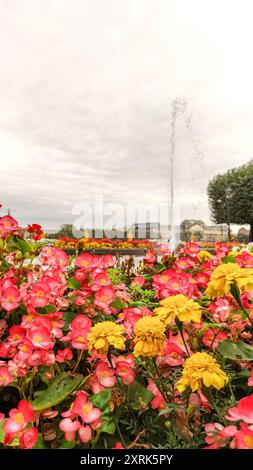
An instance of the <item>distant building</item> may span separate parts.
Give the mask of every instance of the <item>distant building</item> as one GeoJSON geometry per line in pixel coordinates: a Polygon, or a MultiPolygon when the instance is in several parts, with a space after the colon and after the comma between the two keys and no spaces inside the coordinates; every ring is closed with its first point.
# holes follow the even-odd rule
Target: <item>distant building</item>
{"type": "Polygon", "coordinates": [[[198,241],[203,240],[209,242],[226,241],[228,233],[226,224],[223,224],[208,226],[201,220],[185,219],[180,226],[180,237],[182,241],[189,241],[193,240],[198,241]]]}
{"type": "Polygon", "coordinates": [[[208,242],[210,242],[227,241],[228,235],[228,231],[227,224],[218,224],[220,225],[206,226],[205,231],[204,240],[208,242]]]}
{"type": "Polygon", "coordinates": [[[200,240],[204,238],[205,230],[206,227],[204,222],[202,220],[186,219],[181,222],[180,227],[180,239],[183,241],[189,241],[195,238],[196,240],[200,240]]]}
{"type": "Polygon", "coordinates": [[[248,243],[249,237],[249,231],[250,233],[249,229],[245,228],[246,227],[241,227],[238,231],[237,236],[237,240],[242,243],[248,243]]]}

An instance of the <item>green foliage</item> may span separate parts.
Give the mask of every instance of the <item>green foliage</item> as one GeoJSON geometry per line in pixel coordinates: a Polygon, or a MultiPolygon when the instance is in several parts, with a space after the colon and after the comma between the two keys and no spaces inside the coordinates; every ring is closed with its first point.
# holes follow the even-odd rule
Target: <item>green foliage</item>
{"type": "Polygon", "coordinates": [[[157,263],[155,264],[153,269],[156,271],[160,271],[159,272],[164,270],[165,268],[164,264],[160,263],[157,263]]]}
{"type": "Polygon", "coordinates": [[[223,174],[215,176],[209,183],[207,191],[211,210],[212,219],[217,223],[226,223],[228,216],[228,208],[227,204],[229,201],[230,215],[230,219],[231,223],[240,224],[249,224],[253,225],[253,161],[249,162],[249,163],[237,168],[230,170],[223,174]],[[226,195],[226,189],[231,187],[232,193],[231,199],[227,202],[226,195]]]}
{"type": "Polygon", "coordinates": [[[116,309],[121,310],[126,306],[127,306],[127,304],[122,302],[119,298],[116,298],[111,304],[112,307],[116,309]]]}
{"type": "Polygon", "coordinates": [[[110,401],[111,397],[112,389],[108,388],[106,389],[105,389],[93,396],[89,399],[93,404],[96,407],[100,408],[100,409],[102,413],[102,427],[98,429],[100,433],[102,432],[107,433],[112,435],[115,433],[117,422],[117,418],[110,408],[110,401]]]}
{"type": "Polygon", "coordinates": [[[80,375],[76,375],[74,376],[66,372],[62,372],[50,382],[48,388],[44,390],[36,391],[34,399],[31,403],[33,407],[34,411],[41,411],[56,405],[60,403],[64,400],[75,390],[80,386],[84,379],[84,377],[80,375]]]}
{"type": "Polygon", "coordinates": [[[50,447],[49,443],[44,440],[43,435],[42,433],[39,433],[38,439],[34,447],[32,448],[35,449],[49,449],[50,447]]]}
{"type": "Polygon", "coordinates": [[[127,403],[130,409],[136,410],[140,410],[144,406],[150,403],[154,396],[140,381],[136,380],[135,380],[133,384],[129,386],[128,387],[128,398],[127,403]]]}
{"type": "Polygon", "coordinates": [[[229,339],[228,340],[224,340],[219,342],[218,351],[221,354],[225,357],[230,359],[239,360],[252,361],[253,359],[253,348],[249,345],[248,344],[241,341],[237,342],[236,343],[229,339]]]}
{"type": "Polygon", "coordinates": [[[231,263],[236,263],[236,256],[234,255],[230,255],[222,258],[222,263],[226,264],[231,263]]]}
{"type": "Polygon", "coordinates": [[[12,245],[11,248],[17,249],[24,255],[27,253],[31,252],[31,248],[29,243],[26,240],[16,237],[14,238],[13,239],[11,245],[12,245]]]}
{"type": "Polygon", "coordinates": [[[68,331],[69,329],[69,325],[74,318],[76,317],[77,313],[75,312],[69,311],[65,311],[62,318],[64,322],[63,332],[64,331],[68,331]]]}
{"type": "Polygon", "coordinates": [[[76,281],[74,277],[72,277],[67,280],[67,284],[68,288],[73,289],[79,289],[81,285],[81,283],[82,282],[76,281]]]}
{"type": "Polygon", "coordinates": [[[45,315],[56,311],[56,307],[54,305],[50,305],[50,304],[44,307],[39,307],[37,308],[38,312],[42,315],[45,315]]]}

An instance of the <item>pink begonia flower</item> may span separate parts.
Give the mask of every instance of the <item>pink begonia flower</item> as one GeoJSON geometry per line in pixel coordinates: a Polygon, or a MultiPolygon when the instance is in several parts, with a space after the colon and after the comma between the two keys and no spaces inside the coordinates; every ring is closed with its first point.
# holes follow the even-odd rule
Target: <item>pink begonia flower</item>
{"type": "Polygon", "coordinates": [[[31,342],[34,346],[43,349],[49,349],[53,347],[54,343],[51,338],[48,329],[42,326],[34,326],[29,329],[27,333],[27,337],[31,342]]]}
{"type": "Polygon", "coordinates": [[[30,297],[32,305],[36,308],[40,307],[41,308],[46,306],[49,302],[50,292],[51,290],[49,285],[45,282],[39,282],[39,281],[34,284],[33,285],[31,290],[30,297]]]}
{"type": "Polygon", "coordinates": [[[114,371],[106,362],[101,361],[96,367],[96,368],[95,372],[98,379],[98,382],[105,387],[112,387],[116,384],[116,379],[114,371]]]}
{"type": "Polygon", "coordinates": [[[79,436],[82,442],[86,443],[89,442],[92,437],[92,430],[90,426],[88,425],[84,426],[81,426],[78,431],[79,436]]]}
{"type": "Polygon", "coordinates": [[[73,441],[75,438],[76,432],[80,427],[81,425],[79,421],[73,421],[69,418],[65,418],[60,422],[59,427],[65,434],[65,439],[68,441],[73,441]]]}
{"type": "Polygon", "coordinates": [[[13,376],[10,373],[7,367],[0,367],[0,385],[1,387],[6,386],[13,382],[14,380],[13,376]]]}
{"type": "Polygon", "coordinates": [[[115,297],[115,293],[113,289],[112,288],[108,286],[109,287],[103,287],[96,291],[95,296],[94,304],[98,307],[102,309],[107,309],[110,304],[111,304],[115,297]]]}
{"type": "Polygon", "coordinates": [[[249,386],[253,386],[253,368],[251,371],[251,374],[248,380],[248,384],[249,386]]]}
{"type": "Polygon", "coordinates": [[[158,243],[157,246],[159,252],[164,255],[168,255],[172,253],[172,249],[171,251],[169,244],[166,242],[160,242],[162,243],[158,243]]]}
{"type": "Polygon", "coordinates": [[[228,410],[229,414],[225,417],[230,420],[235,421],[241,420],[248,424],[253,424],[253,394],[243,398],[238,402],[237,407],[233,407],[228,410]]]}
{"type": "Polygon", "coordinates": [[[92,268],[92,255],[88,253],[82,253],[82,254],[78,256],[75,260],[75,266],[86,270],[90,269],[91,266],[92,268]]]}
{"type": "Polygon", "coordinates": [[[39,433],[37,428],[33,427],[30,427],[21,434],[19,438],[19,447],[22,449],[29,449],[33,448],[36,443],[37,442],[39,433]]]}
{"type": "Polygon", "coordinates": [[[21,297],[19,290],[17,287],[13,286],[14,287],[7,287],[3,292],[1,299],[1,306],[8,312],[9,312],[15,309],[20,305],[21,297]]]}
{"type": "Polygon", "coordinates": [[[87,394],[85,393],[80,393],[75,400],[73,404],[72,411],[82,418],[81,419],[87,424],[91,423],[96,420],[100,418],[101,414],[101,410],[98,408],[94,408],[92,403],[87,401],[87,394]]]}
{"type": "Polygon", "coordinates": [[[135,277],[131,284],[132,285],[137,285],[141,287],[143,287],[144,286],[146,281],[145,282],[145,278],[139,275],[135,277]]]}
{"type": "Polygon", "coordinates": [[[18,405],[18,409],[12,409],[9,413],[9,418],[7,418],[3,426],[4,431],[7,433],[16,433],[23,430],[28,423],[34,419],[34,414],[32,406],[29,402],[25,400],[21,400],[18,405]]]}

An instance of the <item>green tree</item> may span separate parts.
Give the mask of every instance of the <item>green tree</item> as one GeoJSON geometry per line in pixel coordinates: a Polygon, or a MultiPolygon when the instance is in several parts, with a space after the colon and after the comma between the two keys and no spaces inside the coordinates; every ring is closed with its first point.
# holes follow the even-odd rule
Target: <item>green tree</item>
{"type": "Polygon", "coordinates": [[[250,162],[240,167],[229,170],[223,174],[215,176],[209,183],[207,190],[208,197],[213,221],[220,224],[221,223],[250,224],[250,230],[249,241],[253,241],[253,161],[250,162]]]}
{"type": "Polygon", "coordinates": [[[58,237],[73,237],[73,225],[71,224],[66,224],[68,223],[61,225],[60,229],[58,233],[58,237]]]}

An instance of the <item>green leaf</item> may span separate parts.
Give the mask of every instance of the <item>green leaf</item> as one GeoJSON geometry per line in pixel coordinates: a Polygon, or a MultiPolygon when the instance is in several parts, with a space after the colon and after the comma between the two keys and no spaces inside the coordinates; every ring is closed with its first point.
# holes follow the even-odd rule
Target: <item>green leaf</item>
{"type": "Polygon", "coordinates": [[[136,380],[135,381],[132,385],[128,386],[128,407],[134,410],[139,410],[144,406],[142,405],[147,405],[153,398],[154,397],[153,393],[148,390],[147,389],[140,381],[136,380]]]}
{"type": "Polygon", "coordinates": [[[43,434],[41,433],[39,433],[37,442],[36,443],[34,447],[32,448],[35,449],[48,449],[50,448],[49,443],[45,442],[43,438],[43,434]]]}
{"type": "Polygon", "coordinates": [[[38,372],[41,380],[46,383],[48,384],[54,375],[54,370],[53,366],[48,366],[40,365],[38,368],[38,372]],[[51,379],[47,378],[51,376],[51,379]]]}
{"type": "Polygon", "coordinates": [[[222,263],[226,264],[229,263],[236,263],[236,256],[234,255],[230,255],[222,258],[222,263]]]}
{"type": "Polygon", "coordinates": [[[165,269],[165,268],[164,264],[160,263],[157,263],[155,264],[153,269],[156,271],[161,271],[161,270],[165,269]]]}
{"type": "Polygon", "coordinates": [[[44,307],[40,307],[38,308],[38,312],[42,315],[47,315],[45,314],[51,313],[56,311],[56,307],[54,305],[50,305],[50,304],[44,307]]]}
{"type": "Polygon", "coordinates": [[[234,375],[236,375],[236,377],[243,378],[249,378],[251,374],[251,369],[246,369],[242,370],[238,372],[234,375]]]}
{"type": "Polygon", "coordinates": [[[102,425],[100,429],[99,430],[100,432],[104,432],[110,434],[114,434],[116,430],[117,419],[115,415],[111,410],[110,405],[110,400],[112,391],[113,390],[108,388],[103,390],[95,395],[89,399],[93,404],[94,406],[99,408],[101,410],[102,414],[102,425]]]}
{"type": "Polygon", "coordinates": [[[61,441],[57,447],[59,449],[71,449],[75,447],[76,446],[76,442],[75,440],[69,441],[68,442],[65,438],[62,442],[61,441]]]}
{"type": "Polygon", "coordinates": [[[68,331],[69,329],[69,325],[72,320],[77,316],[77,312],[65,311],[63,315],[62,319],[65,323],[63,328],[61,329],[64,331],[68,331]]]}
{"type": "Polygon", "coordinates": [[[2,260],[1,265],[1,271],[4,273],[8,271],[10,267],[9,263],[5,260],[2,260]]]}
{"type": "Polygon", "coordinates": [[[68,288],[78,290],[80,288],[81,284],[81,282],[77,281],[76,281],[74,277],[72,277],[68,279],[67,284],[68,288]]]}
{"type": "Polygon", "coordinates": [[[180,405],[173,403],[172,402],[169,406],[163,409],[159,412],[159,416],[161,416],[165,414],[168,414],[175,410],[180,412],[185,413],[187,412],[187,408],[183,407],[180,406],[180,405]]]}
{"type": "Polygon", "coordinates": [[[77,390],[80,385],[83,381],[84,377],[80,375],[76,375],[74,376],[66,372],[62,372],[50,382],[48,388],[45,390],[37,391],[35,394],[34,399],[31,403],[33,407],[34,411],[41,411],[45,409],[56,405],[60,403],[70,395],[73,391],[77,390]]]}
{"type": "Polygon", "coordinates": [[[31,252],[31,250],[30,246],[28,242],[20,238],[14,238],[12,241],[12,246],[18,249],[22,252],[23,255],[27,253],[31,252]]]}
{"type": "Polygon", "coordinates": [[[224,340],[219,342],[218,351],[220,354],[227,358],[237,360],[241,360],[252,361],[253,359],[253,348],[249,345],[248,344],[241,341],[237,342],[233,342],[232,340],[228,339],[229,340],[224,340]]]}
{"type": "Polygon", "coordinates": [[[111,388],[107,388],[105,389],[93,396],[89,399],[93,404],[94,405],[102,410],[106,409],[106,408],[109,404],[109,403],[111,396],[112,389],[111,388]]]}
{"type": "Polygon", "coordinates": [[[116,298],[111,304],[112,307],[116,309],[121,310],[127,305],[125,304],[118,298],[116,298]]]}

